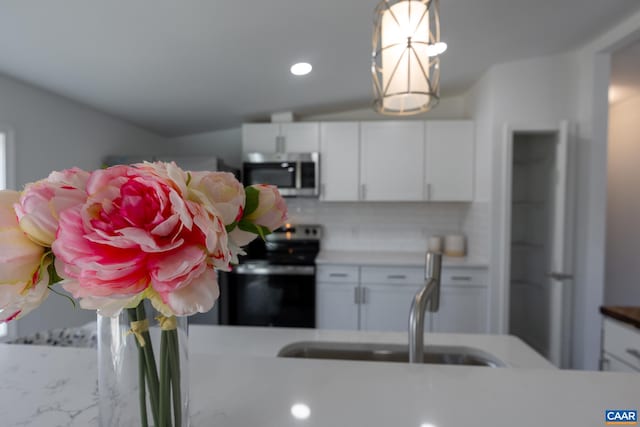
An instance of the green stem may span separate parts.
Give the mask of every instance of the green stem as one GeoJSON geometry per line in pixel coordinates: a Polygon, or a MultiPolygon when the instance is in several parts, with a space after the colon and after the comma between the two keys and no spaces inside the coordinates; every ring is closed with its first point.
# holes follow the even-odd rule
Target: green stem
{"type": "MultiPolygon", "coordinates": [[[[146,367],[143,348],[140,345],[137,339],[135,341],[138,351],[138,360],[139,394],[139,399],[141,422],[141,427],[147,427],[148,423],[146,407],[146,394],[145,373],[146,367]]],[[[134,322],[138,320],[136,309],[132,308],[127,310],[128,317],[130,322],[134,322]]]]}
{"type": "MultiPolygon", "coordinates": [[[[146,345],[142,348],[145,361],[145,374],[149,391],[149,399],[153,418],[155,426],[159,426],[159,390],[159,383],[157,369],[151,340],[149,331],[142,333],[142,335],[146,345]]],[[[148,319],[144,308],[143,301],[135,309],[138,322],[148,319]]]]}
{"type": "Polygon", "coordinates": [[[141,347],[138,348],[139,358],[139,365],[138,369],[139,379],[139,400],[141,420],[141,427],[148,427],[148,420],[146,402],[146,395],[145,372],[146,368],[145,364],[144,353],[141,347]]]}
{"type": "Polygon", "coordinates": [[[171,348],[170,359],[171,378],[173,402],[174,418],[174,427],[181,427],[182,409],[181,383],[180,362],[180,357],[178,335],[177,329],[171,331],[169,336],[171,348]]]}
{"type": "Polygon", "coordinates": [[[170,390],[169,363],[168,335],[167,331],[162,330],[161,335],[160,360],[160,400],[159,404],[160,408],[159,419],[159,427],[166,427],[170,420],[170,390]]]}

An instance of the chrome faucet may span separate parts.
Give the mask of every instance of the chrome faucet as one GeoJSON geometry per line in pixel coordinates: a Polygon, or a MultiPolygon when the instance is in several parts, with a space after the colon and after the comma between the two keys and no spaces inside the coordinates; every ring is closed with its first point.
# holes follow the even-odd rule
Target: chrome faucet
{"type": "Polygon", "coordinates": [[[425,279],[425,285],[416,294],[412,302],[409,318],[409,363],[424,363],[424,346],[423,342],[424,334],[424,320],[426,309],[430,312],[437,312],[439,308],[441,273],[442,254],[438,253],[426,252],[425,279]]]}

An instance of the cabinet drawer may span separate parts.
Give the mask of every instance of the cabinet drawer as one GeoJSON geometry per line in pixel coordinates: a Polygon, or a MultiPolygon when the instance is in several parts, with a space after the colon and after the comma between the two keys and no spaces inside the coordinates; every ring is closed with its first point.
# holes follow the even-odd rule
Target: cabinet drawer
{"type": "Polygon", "coordinates": [[[361,277],[362,283],[398,284],[424,284],[424,268],[388,267],[362,267],[361,272],[361,277]]]}
{"type": "Polygon", "coordinates": [[[442,274],[441,281],[442,285],[487,285],[487,270],[482,268],[445,268],[442,269],[442,274]]]}
{"type": "Polygon", "coordinates": [[[604,319],[604,351],[623,361],[636,369],[640,369],[640,330],[622,323],[609,319],[604,319]]]}
{"type": "Polygon", "coordinates": [[[357,284],[359,281],[359,268],[356,266],[348,266],[332,265],[328,266],[322,265],[317,267],[317,273],[316,282],[334,283],[353,283],[357,284]]]}

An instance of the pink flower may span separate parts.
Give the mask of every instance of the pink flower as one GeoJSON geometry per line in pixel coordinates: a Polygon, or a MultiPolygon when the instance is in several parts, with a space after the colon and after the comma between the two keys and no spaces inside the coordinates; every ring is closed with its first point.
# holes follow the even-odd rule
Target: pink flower
{"type": "MultiPolygon", "coordinates": [[[[247,198],[245,215],[242,219],[242,221],[270,232],[280,227],[286,223],[287,217],[287,207],[285,202],[277,188],[271,185],[258,184],[246,188],[246,196],[247,198]],[[256,200],[251,200],[252,196],[257,194],[256,200]]],[[[257,234],[249,230],[247,226],[240,225],[229,233],[229,240],[236,246],[240,247],[246,245],[257,237],[257,234]]]]}
{"type": "Polygon", "coordinates": [[[61,216],[57,237],[53,244],[53,250],[62,267],[58,272],[66,278],[63,287],[81,300],[81,307],[102,309],[109,314],[117,314],[119,309],[137,304],[141,297],[150,298],[156,307],[168,315],[189,315],[199,311],[204,312],[212,307],[218,292],[217,281],[211,279],[214,267],[228,268],[230,255],[227,245],[227,235],[221,219],[208,212],[200,205],[183,197],[186,186],[186,174],[173,164],[147,164],[135,166],[118,166],[93,172],[87,183],[87,201],[83,204],[64,211],[61,216]],[[192,302],[196,295],[206,295],[201,304],[192,302]]]}
{"type": "Polygon", "coordinates": [[[245,193],[244,188],[240,182],[235,178],[233,174],[226,172],[190,172],[191,176],[191,181],[189,185],[190,198],[198,201],[204,206],[207,211],[217,213],[221,218],[225,225],[230,225],[242,218],[245,201],[245,193]]]}
{"type": "Polygon", "coordinates": [[[46,268],[49,264],[45,262],[41,270],[40,266],[44,253],[44,248],[31,241],[20,228],[13,206],[19,201],[20,193],[13,191],[6,190],[0,192],[0,322],[7,321],[22,317],[42,303],[48,294],[48,283],[49,279],[46,268]]]}
{"type": "Polygon", "coordinates": [[[56,235],[60,213],[66,209],[82,203],[86,200],[85,188],[89,173],[77,168],[72,168],[60,172],[54,171],[46,179],[27,185],[15,209],[19,219],[21,228],[34,242],[44,246],[50,247],[56,235]]]}

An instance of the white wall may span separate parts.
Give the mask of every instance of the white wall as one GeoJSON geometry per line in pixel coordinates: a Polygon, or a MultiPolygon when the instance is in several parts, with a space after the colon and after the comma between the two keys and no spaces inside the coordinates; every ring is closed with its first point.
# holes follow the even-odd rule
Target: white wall
{"type": "Polygon", "coordinates": [[[591,369],[597,369],[599,356],[601,318],[597,308],[603,303],[604,291],[605,247],[607,188],[608,91],[610,76],[610,56],[612,51],[640,37],[640,12],[637,12],[595,39],[587,43],[577,52],[576,63],[579,70],[575,75],[573,82],[578,88],[578,174],[577,179],[579,183],[576,210],[582,214],[577,217],[576,230],[576,274],[574,330],[574,346],[573,362],[575,367],[591,369]]]}
{"type": "Polygon", "coordinates": [[[491,247],[491,263],[490,274],[492,286],[490,291],[492,306],[490,320],[490,327],[493,332],[506,332],[507,313],[500,309],[504,303],[502,289],[508,285],[501,273],[505,267],[502,253],[504,237],[502,233],[505,221],[501,208],[502,200],[501,193],[506,166],[502,157],[504,148],[503,127],[508,124],[513,129],[557,128],[562,120],[576,118],[575,103],[576,97],[574,88],[570,83],[575,70],[573,54],[564,54],[529,59],[493,66],[470,90],[468,103],[469,113],[476,121],[476,188],[477,198],[489,200],[491,247]]]}
{"type": "Polygon", "coordinates": [[[240,169],[242,165],[242,151],[241,147],[242,139],[241,127],[232,129],[222,130],[189,135],[173,138],[162,144],[158,148],[163,154],[174,155],[188,155],[192,154],[201,155],[213,155],[221,158],[229,165],[240,169]]]}
{"type": "MultiPolygon", "coordinates": [[[[465,94],[455,96],[443,97],[435,108],[425,113],[412,116],[402,117],[403,120],[421,120],[460,119],[466,119],[470,118],[466,106],[467,99],[465,94]]],[[[398,120],[398,116],[382,115],[374,111],[372,107],[363,108],[303,116],[299,118],[302,121],[357,121],[380,120],[398,120]]]]}
{"type": "Polygon", "coordinates": [[[608,165],[607,204],[606,263],[605,276],[605,303],[609,305],[627,305],[631,302],[640,302],[640,287],[637,282],[640,275],[640,265],[637,260],[640,249],[640,228],[637,223],[640,216],[640,197],[637,192],[640,187],[640,170],[637,163],[640,158],[640,95],[627,99],[611,106],[609,120],[608,165]]]}
{"type": "MultiPolygon", "coordinates": [[[[76,166],[86,169],[95,169],[101,166],[101,158],[108,154],[121,153],[145,153],[152,149],[162,138],[117,119],[67,99],[0,75],[0,128],[12,130],[15,148],[15,186],[20,189],[26,183],[46,177],[50,171],[76,166]]],[[[18,322],[18,334],[26,334],[43,329],[79,324],[95,319],[95,312],[74,309],[66,299],[52,294],[44,305],[18,322]]]]}

